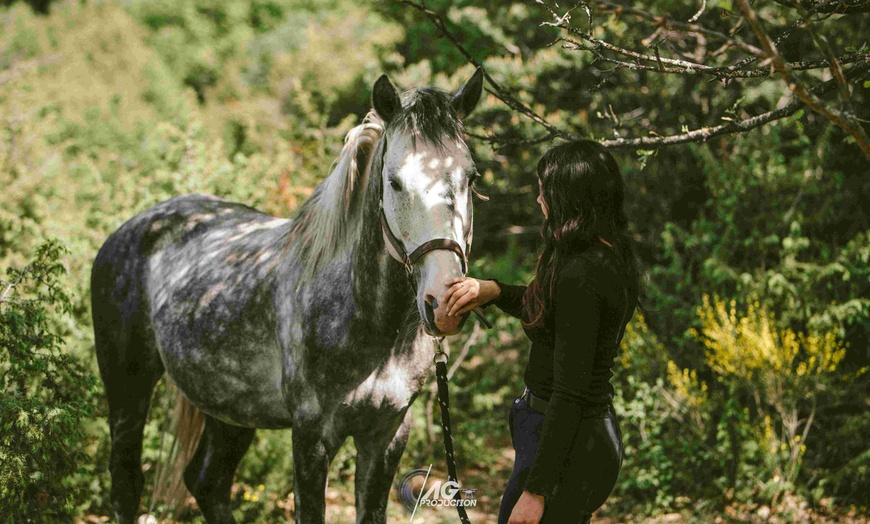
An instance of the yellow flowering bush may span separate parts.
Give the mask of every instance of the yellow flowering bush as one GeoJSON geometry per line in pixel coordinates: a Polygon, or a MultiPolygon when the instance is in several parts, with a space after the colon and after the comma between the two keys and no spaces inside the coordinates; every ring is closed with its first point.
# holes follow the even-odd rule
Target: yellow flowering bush
{"type": "Polygon", "coordinates": [[[807,334],[779,326],[775,314],[757,300],[751,300],[744,312],[738,311],[735,299],[728,302],[705,294],[697,311],[702,328],[690,330],[706,347],[706,364],[717,374],[717,380],[725,385],[732,396],[746,394],[753,399],[755,411],[762,422],[755,432],[758,448],[769,468],[770,476],[765,485],[771,491],[773,504],[783,491],[793,487],[806,447],[805,442],[816,414],[818,394],[826,387],[845,355],[846,347],[832,331],[807,334]]]}

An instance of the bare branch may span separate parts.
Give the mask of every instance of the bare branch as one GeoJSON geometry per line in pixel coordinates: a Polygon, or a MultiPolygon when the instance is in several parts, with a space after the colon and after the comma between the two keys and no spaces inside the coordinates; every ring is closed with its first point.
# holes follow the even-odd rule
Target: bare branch
{"type": "Polygon", "coordinates": [[[658,26],[681,31],[687,34],[701,34],[714,37],[754,55],[761,54],[762,50],[752,45],[742,41],[722,32],[706,28],[698,24],[681,22],[668,19],[666,16],[653,14],[639,9],[604,0],[597,0],[597,4],[611,9],[614,13],[619,14],[623,13],[647,19],[653,22],[658,26]]]}
{"type": "MultiPolygon", "coordinates": [[[[798,99],[779,109],[739,121],[712,127],[707,127],[677,135],[654,137],[644,137],[629,139],[618,139],[601,141],[603,145],[613,148],[627,148],[646,147],[653,148],[691,142],[704,142],[716,136],[744,132],[792,115],[805,106],[804,102],[798,99]]],[[[860,82],[870,78],[870,64],[866,62],[855,66],[845,75],[860,82]]],[[[821,95],[834,90],[837,86],[836,80],[832,79],[813,87],[810,91],[816,95],[821,95]]]]}
{"type": "Polygon", "coordinates": [[[817,8],[816,12],[830,14],[841,14],[864,13],[870,12],[870,1],[866,0],[856,0],[850,1],[844,0],[840,0],[825,2],[815,2],[811,0],[802,0],[798,2],[794,2],[790,0],[773,0],[779,4],[788,7],[802,10],[817,8]]]}
{"type": "Polygon", "coordinates": [[[840,98],[843,103],[849,103],[849,91],[842,71],[841,64],[844,63],[832,53],[825,38],[820,35],[816,30],[815,25],[804,9],[800,5],[796,7],[806,21],[806,27],[816,45],[822,53],[829,63],[832,76],[837,79],[840,86],[840,98]]]}
{"type": "MultiPolygon", "coordinates": [[[[747,70],[738,65],[723,67],[709,66],[696,62],[661,57],[657,46],[654,47],[654,56],[623,48],[595,38],[577,29],[570,25],[570,18],[567,14],[561,16],[542,0],[535,1],[545,6],[557,22],[544,22],[544,25],[560,28],[580,37],[584,41],[579,41],[566,37],[560,37],[562,41],[567,42],[566,49],[588,51],[601,60],[627,69],[686,75],[707,74],[721,79],[740,78],[758,78],[770,76],[770,70],[766,68],[752,69],[747,70]],[[635,60],[630,62],[613,58],[601,53],[602,48],[635,60]],[[655,65],[647,65],[639,62],[648,62],[655,65]]],[[[831,59],[788,64],[795,69],[813,69],[825,67],[831,59]]],[[[850,53],[840,58],[840,63],[849,63],[867,60],[870,54],[850,53]]],[[[756,59],[760,56],[767,56],[763,50],[752,47],[753,52],[757,54],[756,59]]],[[[746,65],[751,61],[743,61],[746,65]]]]}
{"type": "Polygon", "coordinates": [[[599,50],[603,49],[638,60],[654,63],[662,63],[690,70],[700,71],[711,68],[702,64],[685,60],[658,57],[623,48],[602,40],[595,38],[591,35],[569,24],[570,18],[566,15],[561,16],[550,6],[542,0],[535,0],[540,4],[545,6],[555,19],[555,22],[544,22],[543,25],[564,29],[578,37],[586,43],[582,43],[571,40],[577,46],[592,52],[601,58],[605,58],[599,50]]]}
{"type": "MultiPolygon", "coordinates": [[[[821,10],[834,3],[837,0],[823,0],[819,2],[800,19],[793,23],[774,40],[774,45],[779,45],[788,39],[794,32],[797,28],[801,27],[804,23],[821,10]]],[[[747,57],[730,67],[730,71],[740,69],[752,63],[760,57],[765,56],[763,53],[753,56],[747,57]]]]}
{"type": "MultiPolygon", "coordinates": [[[[768,36],[747,0],[736,0],[756,36],[770,59],[773,67],[783,78],[792,92],[807,106],[843,129],[855,139],[858,146],[869,160],[870,158],[870,139],[859,123],[854,121],[853,117],[835,109],[827,107],[825,103],[809,92],[801,81],[794,75],[779,53],[774,42],[768,36]]],[[[835,75],[838,85],[840,79],[835,75]]]]}
{"type": "MultiPolygon", "coordinates": [[[[764,56],[766,63],[773,63],[775,72],[817,69],[852,63],[857,63],[847,73],[842,70],[831,79],[809,88],[794,82],[788,83],[798,98],[784,107],[745,119],[677,134],[664,136],[650,131],[650,136],[604,140],[602,144],[614,148],[655,148],[691,142],[704,142],[717,136],[744,132],[792,115],[805,106],[819,113],[855,136],[863,152],[868,141],[861,137],[864,131],[854,124],[854,117],[826,107],[818,97],[832,91],[847,80],[859,83],[870,77],[870,53],[848,53],[836,58],[828,51],[823,59],[786,63],[778,53],[770,53],[777,43],[789,37],[804,21],[800,20],[784,31],[776,41],[759,38],[764,44],[760,49],[720,33],[689,24],[674,22],[604,0],[596,0],[599,4],[649,19],[661,24],[682,25],[684,29],[714,35],[742,49],[750,49],[757,54],[728,67],[713,67],[693,61],[661,57],[656,45],[652,45],[655,54],[651,55],[626,49],[595,38],[570,24],[570,13],[560,15],[543,0],[535,0],[549,11],[555,21],[543,24],[563,29],[579,39],[561,36],[554,43],[563,42],[564,48],[590,51],[599,59],[616,65],[611,71],[623,68],[652,71],[673,74],[708,74],[724,80],[740,78],[759,78],[771,76],[771,68],[744,69],[746,65],[764,56]],[[615,53],[634,60],[621,60],[605,55],[604,51],[615,53]]],[[[537,145],[558,138],[569,140],[583,138],[582,134],[556,127],[505,91],[485,72],[492,89],[486,89],[510,108],[525,115],[545,129],[546,134],[531,138],[513,135],[485,135],[469,133],[470,136],[491,143],[493,147],[537,145]]],[[[423,12],[433,23],[471,63],[481,66],[447,28],[441,16],[425,8],[423,4],[408,0],[402,2],[423,12]]],[[[823,0],[801,16],[808,20],[818,9],[825,9],[839,0],[823,0]]],[[[759,21],[741,17],[738,25],[745,21],[757,25],[759,21]]]]}
{"type": "MultiPolygon", "coordinates": [[[[706,74],[720,79],[739,78],[761,78],[770,76],[771,72],[769,68],[747,69],[732,69],[732,67],[718,67],[702,66],[698,69],[678,67],[665,67],[659,55],[658,47],[653,47],[655,54],[653,58],[657,65],[655,66],[615,59],[599,53],[589,46],[583,43],[569,38],[561,37],[561,40],[569,44],[561,46],[565,49],[571,50],[590,51],[603,61],[614,64],[621,68],[640,71],[649,71],[670,74],[685,75],[706,74]]],[[[789,63],[789,67],[796,70],[808,70],[829,67],[831,60],[826,58],[812,61],[789,63]]],[[[831,57],[842,64],[865,61],[870,59],[870,54],[858,53],[851,53],[838,57],[831,57]]]]}
{"type": "Polygon", "coordinates": [[[687,21],[691,23],[697,21],[701,15],[702,15],[706,8],[706,0],[702,0],[702,4],[701,7],[698,12],[697,12],[687,21]]]}
{"type": "Polygon", "coordinates": [[[562,131],[551,125],[542,117],[504,90],[499,85],[448,29],[442,16],[428,9],[423,4],[409,0],[401,0],[405,4],[411,6],[425,14],[439,31],[450,40],[469,62],[482,69],[486,79],[492,87],[488,91],[511,108],[528,117],[546,129],[554,136],[571,138],[562,131]]]}

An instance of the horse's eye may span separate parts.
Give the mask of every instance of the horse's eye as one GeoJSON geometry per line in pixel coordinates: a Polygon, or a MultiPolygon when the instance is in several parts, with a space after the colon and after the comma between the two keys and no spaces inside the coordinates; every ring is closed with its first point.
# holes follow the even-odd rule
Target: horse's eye
{"type": "Polygon", "coordinates": [[[403,189],[402,188],[401,184],[397,178],[391,177],[389,181],[391,188],[395,191],[400,191],[403,189]]]}
{"type": "Polygon", "coordinates": [[[472,194],[477,197],[484,201],[488,201],[489,197],[478,192],[475,183],[483,177],[479,172],[475,171],[472,175],[469,176],[469,180],[468,185],[472,194]]]}

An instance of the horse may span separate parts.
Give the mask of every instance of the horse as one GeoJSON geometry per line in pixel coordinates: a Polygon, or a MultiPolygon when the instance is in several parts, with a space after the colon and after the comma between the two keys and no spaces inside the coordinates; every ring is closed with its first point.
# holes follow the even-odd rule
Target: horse
{"type": "Polygon", "coordinates": [[[474,182],[479,176],[471,149],[465,141],[462,120],[476,107],[483,88],[480,68],[454,93],[423,86],[400,94],[385,74],[373,84],[371,111],[347,136],[334,168],[290,219],[268,215],[245,205],[202,194],[176,196],[135,215],[109,236],[96,255],[91,274],[91,295],[96,354],[108,404],[112,512],[120,524],[135,523],[144,482],[141,465],[142,437],[153,389],[165,372],[181,393],[179,401],[191,407],[178,427],[198,427],[199,443],[179,441],[179,448],[196,449],[180,476],[209,524],[234,523],[230,494],[234,473],[258,428],[291,428],[296,523],[324,523],[328,466],[344,441],[352,436],[356,448],[355,503],[357,523],[385,523],[389,491],[410,432],[410,407],[426,382],[437,337],[458,333],[468,316],[447,316],[443,298],[448,280],[465,274],[472,229],[474,182]]]}

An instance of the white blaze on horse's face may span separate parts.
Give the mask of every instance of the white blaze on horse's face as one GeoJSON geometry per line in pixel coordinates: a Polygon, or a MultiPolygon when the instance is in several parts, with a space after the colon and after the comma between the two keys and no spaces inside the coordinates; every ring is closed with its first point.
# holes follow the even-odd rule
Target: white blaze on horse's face
{"type": "MultiPolygon", "coordinates": [[[[457,242],[467,252],[466,235],[472,224],[471,178],[477,171],[468,146],[461,140],[445,138],[441,144],[432,144],[418,137],[415,144],[405,133],[393,132],[387,138],[388,147],[384,160],[383,178],[385,214],[392,230],[402,243],[406,252],[410,253],[427,241],[438,238],[448,238],[457,242]]],[[[462,262],[457,254],[447,249],[436,249],[426,253],[417,261],[417,304],[426,329],[430,334],[447,335],[458,333],[464,317],[447,317],[444,296],[448,288],[445,282],[462,275],[462,262]]]]}

